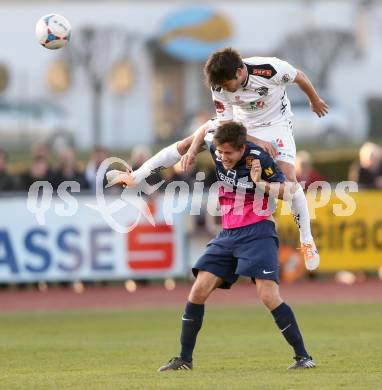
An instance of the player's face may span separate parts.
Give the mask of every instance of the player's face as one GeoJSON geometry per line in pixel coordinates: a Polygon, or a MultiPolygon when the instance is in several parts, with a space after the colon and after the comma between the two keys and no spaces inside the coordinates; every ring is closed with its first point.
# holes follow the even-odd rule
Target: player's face
{"type": "Polygon", "coordinates": [[[232,93],[237,91],[239,88],[241,84],[237,79],[234,79],[230,80],[225,80],[222,85],[223,90],[227,91],[232,93]]]}
{"type": "Polygon", "coordinates": [[[243,68],[238,68],[236,72],[236,78],[229,80],[225,80],[221,86],[224,90],[232,93],[237,91],[240,88],[246,77],[245,69],[243,68]]]}
{"type": "Polygon", "coordinates": [[[226,143],[219,145],[216,146],[216,150],[218,155],[223,165],[224,169],[229,170],[233,168],[242,157],[245,149],[245,145],[241,146],[243,147],[239,149],[234,148],[230,143],[226,142],[226,143]]]}

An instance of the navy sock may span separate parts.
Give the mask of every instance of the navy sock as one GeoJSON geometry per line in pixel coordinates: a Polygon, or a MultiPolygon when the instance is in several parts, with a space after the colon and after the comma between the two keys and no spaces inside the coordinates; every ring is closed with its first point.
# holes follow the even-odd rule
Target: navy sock
{"type": "Polygon", "coordinates": [[[309,355],[305,349],[303,339],[298,327],[295,317],[292,310],[286,303],[281,303],[278,307],[271,311],[277,325],[281,331],[283,335],[287,341],[293,348],[295,352],[296,356],[301,356],[308,357],[309,355]]]}
{"type": "Polygon", "coordinates": [[[184,361],[192,361],[192,356],[196,341],[197,335],[202,325],[203,318],[204,314],[204,304],[195,304],[188,301],[185,308],[185,311],[182,318],[182,329],[180,341],[181,341],[181,350],[180,355],[184,361]]]}

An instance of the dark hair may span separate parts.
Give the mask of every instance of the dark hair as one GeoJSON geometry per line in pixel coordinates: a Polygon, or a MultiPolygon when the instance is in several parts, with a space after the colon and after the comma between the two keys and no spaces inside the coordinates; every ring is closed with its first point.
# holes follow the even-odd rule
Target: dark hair
{"type": "Polygon", "coordinates": [[[225,143],[229,143],[237,150],[242,148],[246,142],[247,131],[243,124],[236,122],[228,122],[218,127],[213,137],[213,143],[216,145],[221,145],[225,143]]]}
{"type": "Polygon", "coordinates": [[[238,52],[231,48],[226,48],[212,54],[207,61],[204,68],[204,72],[208,86],[213,88],[220,87],[224,81],[236,79],[236,72],[238,68],[243,68],[244,65],[241,57],[238,52]]]}

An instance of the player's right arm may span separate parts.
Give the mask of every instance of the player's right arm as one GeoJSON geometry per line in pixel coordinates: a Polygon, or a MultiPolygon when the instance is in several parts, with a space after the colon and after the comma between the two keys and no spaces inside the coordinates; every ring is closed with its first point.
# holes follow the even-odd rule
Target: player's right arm
{"type": "Polygon", "coordinates": [[[310,104],[311,110],[317,114],[317,116],[321,118],[327,114],[329,108],[326,102],[322,99],[321,99],[307,75],[300,70],[297,70],[297,74],[293,82],[298,85],[299,88],[305,93],[309,100],[310,104]]]}
{"type": "Polygon", "coordinates": [[[297,69],[287,62],[273,56],[272,62],[272,66],[277,70],[276,75],[272,79],[275,83],[275,84],[284,86],[292,83],[296,84],[305,94],[308,98],[310,102],[310,106],[312,111],[316,113],[320,117],[325,116],[328,112],[329,107],[325,101],[321,99],[319,95],[315,89],[311,81],[305,73],[301,70],[297,69]]]}

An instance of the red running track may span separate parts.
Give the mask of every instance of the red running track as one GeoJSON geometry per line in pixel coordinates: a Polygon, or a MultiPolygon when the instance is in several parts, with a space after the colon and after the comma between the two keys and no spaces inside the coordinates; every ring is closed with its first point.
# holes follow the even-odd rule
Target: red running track
{"type": "MultiPolygon", "coordinates": [[[[86,287],[83,293],[75,293],[71,288],[53,288],[43,292],[35,290],[4,290],[0,292],[0,313],[22,311],[47,311],[93,309],[119,309],[142,308],[155,308],[183,306],[186,300],[191,284],[179,284],[173,291],[168,291],[162,286],[156,285],[138,287],[134,293],[128,293],[124,287],[86,287]]],[[[374,279],[349,285],[340,284],[333,281],[310,281],[289,285],[281,285],[281,296],[289,303],[329,303],[357,302],[361,303],[372,302],[382,302],[382,282],[374,279]]],[[[248,305],[260,303],[253,284],[249,282],[236,283],[231,290],[216,290],[209,299],[209,305],[248,305]]]]}

